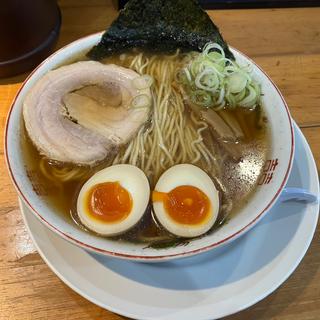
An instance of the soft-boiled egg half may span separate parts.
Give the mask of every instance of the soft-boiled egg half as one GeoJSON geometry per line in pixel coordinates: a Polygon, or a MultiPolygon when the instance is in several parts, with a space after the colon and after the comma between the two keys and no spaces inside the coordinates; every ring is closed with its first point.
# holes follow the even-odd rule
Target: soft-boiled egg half
{"type": "Polygon", "coordinates": [[[77,202],[77,211],[80,221],[89,229],[101,235],[110,236],[121,234],[134,226],[142,217],[147,207],[150,196],[150,189],[148,180],[144,173],[138,168],[134,166],[125,164],[111,166],[96,173],[83,185],[79,194],[77,202]]]}
{"type": "Polygon", "coordinates": [[[219,197],[218,192],[211,178],[202,170],[194,165],[186,164],[180,164],[172,167],[163,173],[156,185],[155,190],[152,194],[152,200],[155,215],[163,227],[173,234],[183,237],[195,237],[205,233],[213,226],[217,218],[219,210],[219,197]]]}

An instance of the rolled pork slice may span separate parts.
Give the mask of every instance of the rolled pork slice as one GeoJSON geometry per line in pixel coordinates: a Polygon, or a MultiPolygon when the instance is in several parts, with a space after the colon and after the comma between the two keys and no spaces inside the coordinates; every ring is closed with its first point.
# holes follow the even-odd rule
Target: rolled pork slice
{"type": "Polygon", "coordinates": [[[29,92],[23,103],[23,116],[28,134],[40,153],[53,160],[82,165],[92,165],[106,158],[114,148],[129,142],[140,128],[148,119],[152,99],[150,89],[137,90],[134,86],[132,80],[140,76],[132,70],[111,64],[107,65],[92,61],[82,61],[50,71],[42,78],[36,84],[29,92]],[[150,101],[150,104],[137,108],[131,106],[132,100],[141,95],[149,98],[142,101],[150,101]]]}

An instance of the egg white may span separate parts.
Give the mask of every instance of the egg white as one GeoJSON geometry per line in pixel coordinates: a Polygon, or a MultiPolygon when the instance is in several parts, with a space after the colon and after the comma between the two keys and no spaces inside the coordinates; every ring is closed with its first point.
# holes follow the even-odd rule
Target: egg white
{"type": "Polygon", "coordinates": [[[159,179],[154,190],[167,193],[179,186],[188,185],[196,187],[206,194],[210,202],[209,218],[204,223],[193,225],[182,224],[172,219],[165,209],[163,201],[157,201],[153,202],[153,206],[156,217],[163,227],[173,234],[183,237],[195,237],[205,233],[213,226],[217,218],[219,210],[219,197],[218,192],[211,178],[202,170],[194,165],[186,164],[179,164],[181,165],[176,165],[165,171],[159,179]]]}
{"type": "Polygon", "coordinates": [[[148,180],[143,171],[134,166],[125,164],[119,164],[104,169],[94,174],[82,187],[77,200],[77,211],[80,221],[89,229],[99,234],[107,236],[111,236],[120,234],[128,230],[138,223],[138,222],[142,217],[147,207],[150,196],[150,189],[148,180]],[[101,221],[91,218],[87,211],[85,202],[87,197],[86,196],[92,187],[98,184],[108,182],[116,182],[118,181],[121,186],[127,190],[131,196],[132,200],[132,208],[130,213],[125,219],[118,222],[107,222],[101,221]]]}

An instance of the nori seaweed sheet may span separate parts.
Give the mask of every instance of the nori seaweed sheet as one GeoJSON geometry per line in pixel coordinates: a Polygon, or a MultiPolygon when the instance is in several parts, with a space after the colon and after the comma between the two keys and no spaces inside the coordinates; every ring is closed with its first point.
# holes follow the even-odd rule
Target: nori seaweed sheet
{"type": "Polygon", "coordinates": [[[130,0],[111,25],[103,35],[99,44],[93,47],[88,53],[88,57],[94,60],[100,60],[106,56],[123,52],[131,48],[141,48],[153,52],[163,52],[167,53],[174,52],[178,47],[183,51],[201,51],[207,42],[216,42],[222,46],[228,58],[234,59],[233,55],[230,51],[227,44],[223,39],[218,29],[207,14],[201,8],[196,0],[130,0]]]}

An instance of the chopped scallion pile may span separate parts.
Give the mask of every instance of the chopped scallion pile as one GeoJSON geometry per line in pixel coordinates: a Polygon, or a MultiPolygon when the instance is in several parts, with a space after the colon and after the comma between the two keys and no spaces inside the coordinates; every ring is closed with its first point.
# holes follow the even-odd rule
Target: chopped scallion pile
{"type": "Polygon", "coordinates": [[[260,86],[252,77],[250,67],[248,66],[239,66],[236,62],[226,58],[222,47],[216,43],[208,43],[204,48],[203,52],[196,55],[194,53],[190,54],[189,61],[187,65],[178,72],[177,77],[178,81],[182,84],[185,91],[191,101],[196,105],[217,110],[224,108],[234,108],[238,106],[243,108],[254,109],[260,102],[261,91],[260,86]]]}

